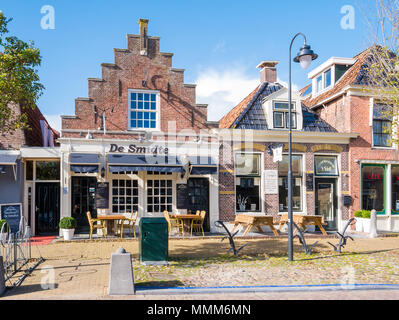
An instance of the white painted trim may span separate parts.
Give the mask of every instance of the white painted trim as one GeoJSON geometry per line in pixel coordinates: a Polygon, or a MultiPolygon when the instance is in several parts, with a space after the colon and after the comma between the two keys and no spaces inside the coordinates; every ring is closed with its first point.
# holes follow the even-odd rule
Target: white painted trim
{"type": "Polygon", "coordinates": [[[343,65],[353,65],[357,60],[358,59],[352,58],[351,58],[331,57],[331,58],[326,61],[308,73],[308,78],[311,79],[315,78],[317,76],[321,73],[325,71],[330,67],[331,67],[336,64],[343,65]]]}
{"type": "MultiPolygon", "coordinates": [[[[127,131],[133,132],[142,131],[149,132],[156,131],[160,131],[161,123],[161,108],[160,91],[156,90],[148,90],[132,89],[128,89],[127,92],[127,113],[128,117],[127,122],[127,131]],[[131,128],[130,123],[131,125],[131,117],[130,119],[131,114],[130,97],[131,93],[155,94],[156,94],[156,128],[143,128],[145,127],[137,128],[131,128]]],[[[137,112],[146,112],[148,111],[153,112],[153,110],[145,110],[143,105],[143,110],[136,109],[137,112]]],[[[144,117],[143,120],[144,122],[144,117]]]]}

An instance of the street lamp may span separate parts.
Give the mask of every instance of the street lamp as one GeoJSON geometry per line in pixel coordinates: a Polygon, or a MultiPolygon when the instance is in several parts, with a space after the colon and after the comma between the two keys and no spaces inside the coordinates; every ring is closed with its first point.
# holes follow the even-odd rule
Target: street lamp
{"type": "Polygon", "coordinates": [[[304,44],[297,55],[293,60],[294,62],[299,63],[303,69],[307,69],[310,65],[313,60],[317,59],[318,55],[314,53],[310,46],[306,42],[306,37],[303,33],[299,33],[294,36],[291,42],[289,50],[289,113],[288,117],[289,136],[289,158],[288,181],[288,251],[289,261],[293,261],[293,223],[292,200],[292,107],[292,98],[291,67],[291,52],[293,43],[296,38],[300,35],[304,38],[304,44]]]}

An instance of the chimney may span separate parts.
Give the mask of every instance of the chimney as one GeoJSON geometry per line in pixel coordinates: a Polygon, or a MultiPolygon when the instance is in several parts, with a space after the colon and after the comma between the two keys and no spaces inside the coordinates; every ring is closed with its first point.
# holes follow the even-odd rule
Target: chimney
{"type": "Polygon", "coordinates": [[[273,83],[277,82],[277,71],[275,66],[280,62],[278,61],[263,61],[256,67],[261,69],[260,74],[260,79],[261,83],[266,82],[273,83]]]}
{"type": "Polygon", "coordinates": [[[147,55],[148,53],[148,24],[149,20],[147,19],[139,19],[140,35],[140,54],[143,55],[147,55]]]}

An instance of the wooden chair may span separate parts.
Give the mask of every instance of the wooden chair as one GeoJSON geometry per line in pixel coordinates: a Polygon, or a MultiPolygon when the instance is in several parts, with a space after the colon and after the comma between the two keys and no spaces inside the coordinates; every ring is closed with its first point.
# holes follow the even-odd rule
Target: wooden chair
{"type": "Polygon", "coordinates": [[[106,235],[106,231],[105,220],[95,219],[91,217],[91,215],[90,211],[87,211],[87,216],[90,228],[90,239],[92,239],[92,234],[94,229],[102,229],[103,231],[103,236],[105,239],[106,235]],[[99,224],[95,223],[99,221],[102,222],[99,224]]]}
{"type": "Polygon", "coordinates": [[[168,211],[164,211],[163,214],[168,223],[168,226],[169,234],[173,228],[177,229],[177,230],[179,234],[181,230],[182,237],[184,238],[184,224],[182,219],[174,218],[170,218],[168,211]]]}
{"type": "Polygon", "coordinates": [[[133,234],[135,238],[136,236],[135,229],[135,225],[138,215],[138,211],[135,211],[134,216],[133,213],[123,214],[128,217],[124,220],[119,220],[117,224],[117,228],[119,229],[121,234],[121,238],[123,238],[123,229],[127,228],[128,230],[129,228],[129,235],[133,234]]]}
{"type": "Polygon", "coordinates": [[[202,231],[202,235],[204,236],[203,224],[205,219],[206,211],[201,211],[199,217],[194,219],[192,219],[191,224],[191,235],[192,237],[193,230],[200,232],[202,231]]]}

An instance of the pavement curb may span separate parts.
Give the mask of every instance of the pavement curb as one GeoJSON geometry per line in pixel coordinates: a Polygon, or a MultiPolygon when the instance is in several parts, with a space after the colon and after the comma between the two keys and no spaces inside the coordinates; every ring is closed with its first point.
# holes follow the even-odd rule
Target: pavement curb
{"type": "Polygon", "coordinates": [[[272,292],[314,291],[339,291],[362,290],[399,290],[399,284],[328,284],[324,285],[305,285],[259,286],[237,286],[215,287],[178,287],[172,288],[166,287],[153,287],[149,288],[140,286],[136,286],[136,295],[168,295],[191,294],[210,294],[233,293],[249,293],[272,292]]]}

